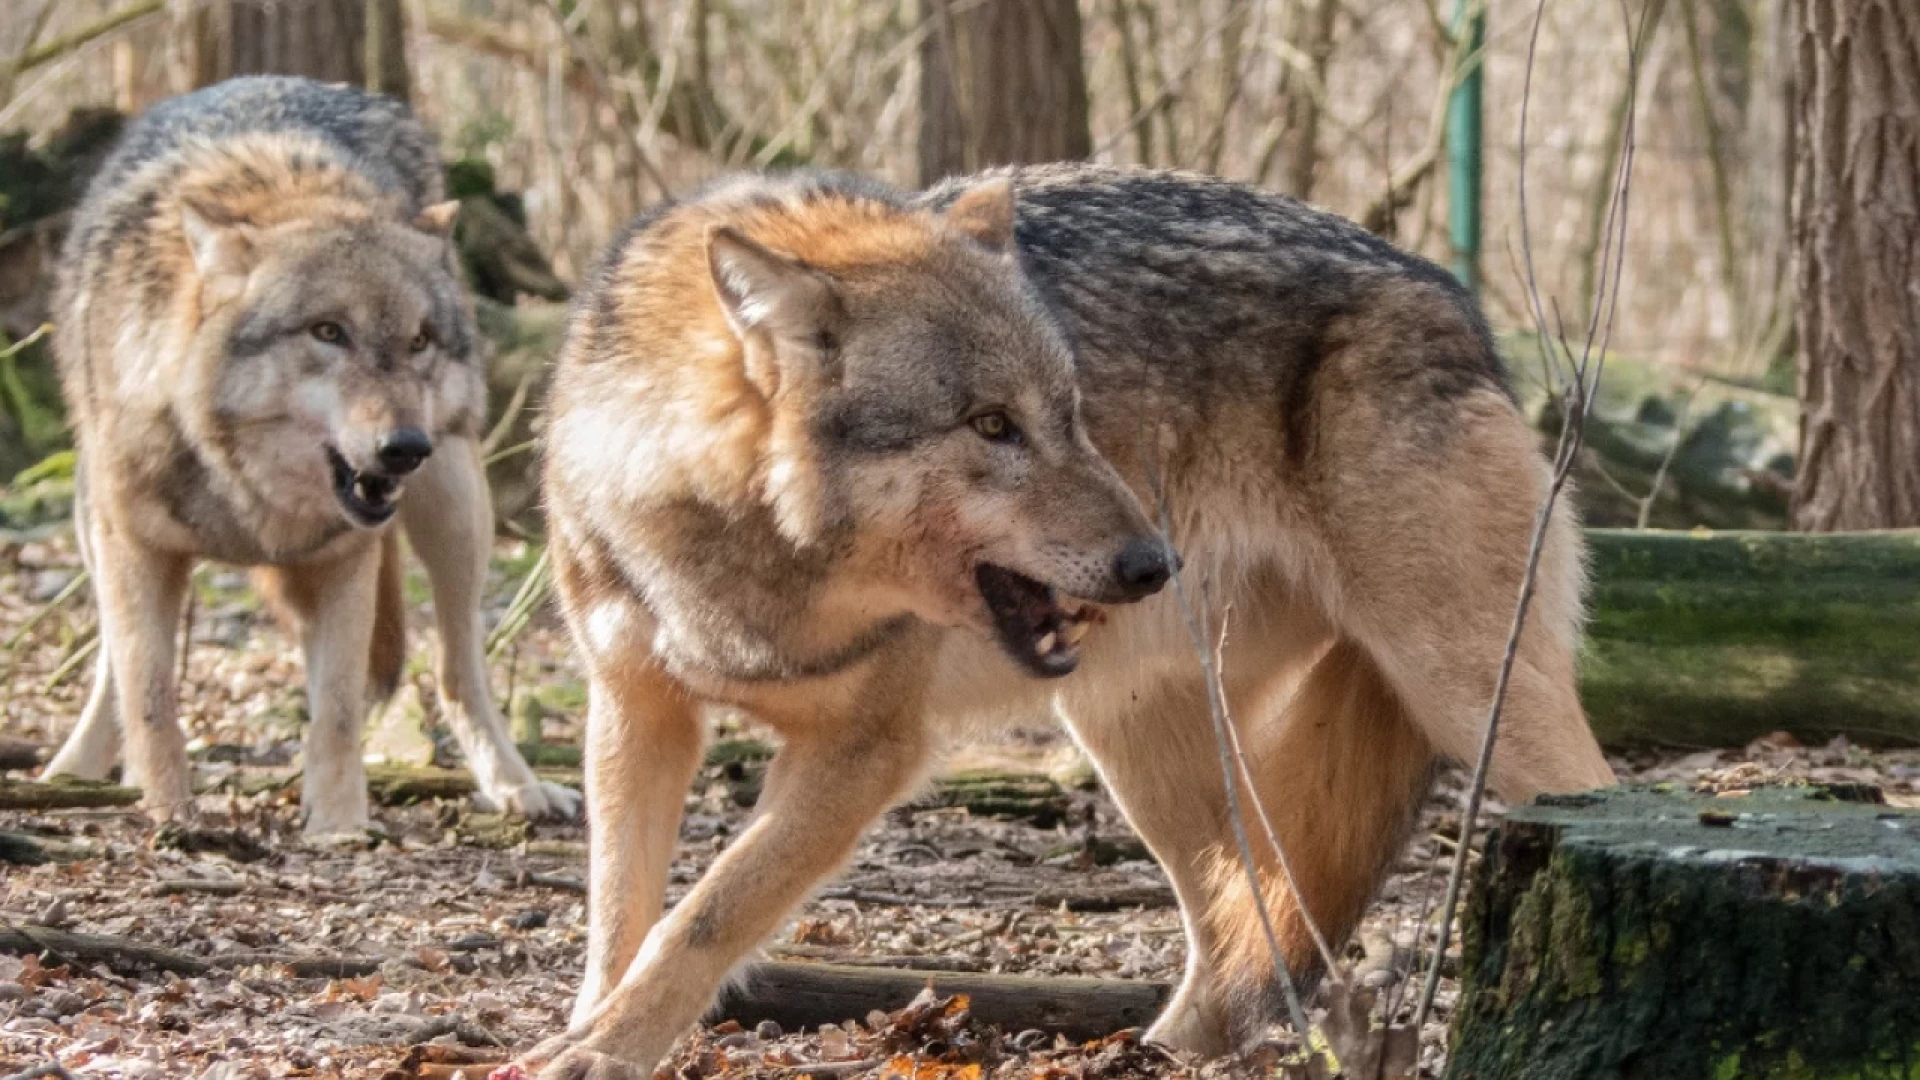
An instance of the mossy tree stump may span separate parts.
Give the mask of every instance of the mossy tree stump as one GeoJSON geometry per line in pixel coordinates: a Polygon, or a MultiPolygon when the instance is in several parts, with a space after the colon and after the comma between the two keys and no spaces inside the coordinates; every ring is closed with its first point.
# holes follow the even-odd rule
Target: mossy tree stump
{"type": "Polygon", "coordinates": [[[1659,785],[1548,799],[1511,812],[1489,844],[1465,918],[1462,1006],[1455,1020],[1448,1080],[1920,1080],[1920,814],[1836,797],[1852,793],[1818,787],[1764,788],[1738,798],[1699,795],[1659,785]]]}

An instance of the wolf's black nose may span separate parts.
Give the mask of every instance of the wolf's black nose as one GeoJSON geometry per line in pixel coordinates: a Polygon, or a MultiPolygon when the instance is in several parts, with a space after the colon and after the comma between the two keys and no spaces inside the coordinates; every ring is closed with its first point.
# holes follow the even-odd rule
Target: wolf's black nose
{"type": "Polygon", "coordinates": [[[1123,546],[1115,561],[1114,574],[1125,590],[1134,597],[1140,598],[1153,594],[1163,587],[1179,567],[1178,557],[1164,544],[1154,537],[1134,537],[1123,546]]]}
{"type": "Polygon", "coordinates": [[[383,470],[394,476],[401,476],[413,472],[432,452],[432,445],[428,435],[416,427],[408,426],[395,429],[382,438],[377,448],[377,456],[383,470]]]}

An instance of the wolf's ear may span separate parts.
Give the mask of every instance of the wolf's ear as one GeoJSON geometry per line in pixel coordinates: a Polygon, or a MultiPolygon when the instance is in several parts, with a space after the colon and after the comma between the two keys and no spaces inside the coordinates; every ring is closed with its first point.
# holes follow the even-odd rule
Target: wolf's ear
{"type": "Polygon", "coordinates": [[[461,206],[459,200],[448,200],[426,207],[414,218],[412,224],[418,230],[440,238],[450,237],[461,206]]]}
{"type": "Polygon", "coordinates": [[[950,225],[987,249],[1001,254],[1013,250],[1015,212],[1012,185],[1008,179],[1000,177],[973,186],[959,196],[947,210],[945,216],[950,225]]]}
{"type": "Polygon", "coordinates": [[[716,295],[735,334],[744,340],[754,330],[762,330],[778,341],[812,345],[825,332],[833,331],[839,311],[839,298],[832,280],[826,275],[790,257],[772,251],[728,226],[719,226],[708,233],[707,244],[710,271],[716,295]]]}
{"type": "Polygon", "coordinates": [[[243,277],[252,269],[256,256],[253,226],[220,213],[216,209],[183,199],[180,205],[180,223],[201,280],[243,277]]]}

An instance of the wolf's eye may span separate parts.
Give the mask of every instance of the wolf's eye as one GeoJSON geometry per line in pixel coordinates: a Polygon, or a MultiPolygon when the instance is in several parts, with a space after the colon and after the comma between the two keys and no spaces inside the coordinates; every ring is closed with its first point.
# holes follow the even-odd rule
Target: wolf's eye
{"type": "Polygon", "coordinates": [[[423,326],[409,342],[409,351],[416,354],[425,351],[431,343],[431,335],[423,326]]]}
{"type": "Polygon", "coordinates": [[[992,442],[1003,443],[1018,443],[1022,434],[1003,411],[993,411],[980,414],[972,418],[970,425],[982,437],[992,442]]]}
{"type": "Polygon", "coordinates": [[[314,324],[310,329],[311,335],[318,341],[329,344],[339,344],[345,340],[345,331],[337,322],[329,321],[322,321],[314,324]]]}

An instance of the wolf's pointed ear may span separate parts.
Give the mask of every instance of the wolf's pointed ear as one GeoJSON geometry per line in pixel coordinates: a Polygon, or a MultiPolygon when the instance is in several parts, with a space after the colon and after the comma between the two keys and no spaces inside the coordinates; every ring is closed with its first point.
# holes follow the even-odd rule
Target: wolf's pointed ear
{"type": "Polygon", "coordinates": [[[417,230],[445,239],[450,236],[462,204],[457,200],[448,200],[426,207],[414,218],[412,224],[417,230]]]}
{"type": "Polygon", "coordinates": [[[838,295],[831,278],[799,261],[772,251],[728,226],[719,226],[708,232],[707,245],[710,270],[715,292],[735,334],[744,340],[752,330],[762,330],[781,342],[813,344],[834,327],[839,309],[838,295]]]}
{"type": "Polygon", "coordinates": [[[255,260],[254,229],[250,224],[230,218],[209,207],[183,199],[180,205],[180,224],[199,275],[204,280],[243,277],[252,269],[255,260]]]}
{"type": "Polygon", "coordinates": [[[947,210],[945,216],[950,225],[987,249],[1000,253],[1007,253],[1013,250],[1015,213],[1012,185],[1008,179],[1000,177],[973,186],[959,196],[947,210]]]}

